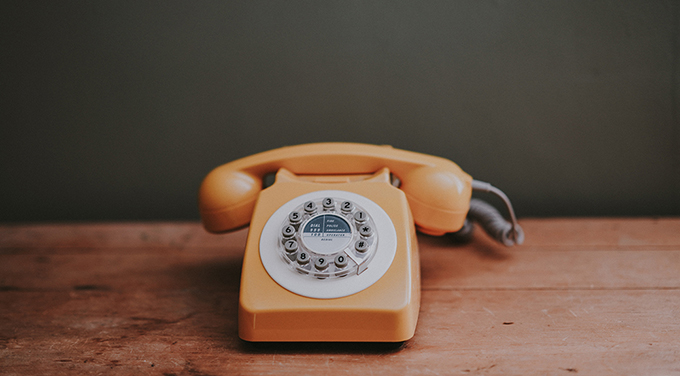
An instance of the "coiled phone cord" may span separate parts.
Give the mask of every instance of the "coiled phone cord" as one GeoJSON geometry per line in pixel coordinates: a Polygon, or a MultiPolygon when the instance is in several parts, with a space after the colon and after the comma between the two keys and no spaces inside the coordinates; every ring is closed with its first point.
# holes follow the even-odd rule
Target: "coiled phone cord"
{"type": "MultiPolygon", "coordinates": [[[[524,239],[524,232],[518,223],[511,203],[506,194],[489,183],[477,180],[472,180],[472,190],[477,191],[491,193],[500,198],[505,204],[508,212],[510,216],[511,222],[508,222],[494,207],[482,200],[478,199],[471,199],[468,215],[468,219],[477,223],[493,238],[506,246],[510,246],[522,244],[524,239]]],[[[469,236],[472,231],[472,224],[466,219],[466,223],[459,232],[461,236],[469,236]]]]}

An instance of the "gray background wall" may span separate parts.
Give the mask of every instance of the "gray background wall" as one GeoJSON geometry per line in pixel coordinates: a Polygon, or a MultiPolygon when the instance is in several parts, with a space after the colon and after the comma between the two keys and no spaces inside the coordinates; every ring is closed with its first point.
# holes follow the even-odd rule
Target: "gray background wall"
{"type": "Polygon", "coordinates": [[[197,219],[196,193],[202,177],[215,166],[243,156],[285,145],[324,141],[347,141],[385,144],[450,158],[475,177],[492,182],[509,193],[520,216],[680,215],[679,35],[680,5],[673,1],[364,1],[289,1],[27,2],[3,1],[0,5],[1,51],[0,222],[114,220],[197,219]]]}

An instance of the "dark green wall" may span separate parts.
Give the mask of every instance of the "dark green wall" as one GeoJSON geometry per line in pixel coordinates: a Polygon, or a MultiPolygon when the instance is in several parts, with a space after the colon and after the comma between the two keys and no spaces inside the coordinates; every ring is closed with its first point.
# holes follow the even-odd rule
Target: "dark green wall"
{"type": "Polygon", "coordinates": [[[5,1],[0,4],[1,54],[0,221],[196,219],[196,192],[203,176],[214,167],[239,157],[285,145],[324,141],[349,141],[382,144],[451,158],[476,178],[492,182],[509,193],[520,216],[680,215],[679,37],[680,5],[672,1],[560,2],[456,1],[289,1],[27,2],[5,1]]]}

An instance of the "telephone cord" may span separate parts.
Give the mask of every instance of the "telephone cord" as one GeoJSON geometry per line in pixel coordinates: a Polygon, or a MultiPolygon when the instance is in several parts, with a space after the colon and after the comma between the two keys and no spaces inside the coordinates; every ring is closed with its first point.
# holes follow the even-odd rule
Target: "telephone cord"
{"type": "Polygon", "coordinates": [[[476,191],[491,193],[500,198],[505,204],[511,220],[509,223],[494,207],[482,200],[476,199],[471,199],[470,204],[470,209],[468,213],[468,217],[479,224],[488,234],[501,243],[507,246],[518,245],[523,243],[524,237],[524,233],[517,220],[511,203],[506,194],[489,183],[477,180],[472,180],[472,189],[476,191]]]}

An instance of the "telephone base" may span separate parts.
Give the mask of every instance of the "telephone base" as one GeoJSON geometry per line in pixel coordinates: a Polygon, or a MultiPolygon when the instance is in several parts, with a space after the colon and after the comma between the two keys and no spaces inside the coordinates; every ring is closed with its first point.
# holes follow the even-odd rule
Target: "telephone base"
{"type": "Polygon", "coordinates": [[[242,340],[241,344],[247,350],[263,352],[280,351],[282,350],[288,353],[307,353],[311,352],[316,353],[343,352],[341,353],[369,353],[384,354],[399,351],[409,341],[391,342],[257,342],[242,340]]]}
{"type": "MultiPolygon", "coordinates": [[[[374,176],[361,181],[342,183],[317,183],[293,178],[289,175],[277,177],[277,182],[261,192],[256,205],[246,246],[242,274],[238,317],[240,339],[252,342],[404,342],[414,335],[420,304],[420,276],[418,250],[413,220],[405,194],[389,184],[389,171],[385,169],[374,176]],[[346,282],[361,281],[380,267],[378,259],[384,250],[378,248],[374,259],[360,275],[350,275],[338,278],[317,279],[309,275],[300,275],[294,270],[287,270],[293,279],[300,279],[304,286],[313,285],[320,290],[340,290],[339,294],[317,297],[304,296],[306,292],[291,292],[280,280],[276,280],[265,266],[267,260],[261,258],[261,252],[269,252],[277,242],[265,242],[267,221],[276,217],[276,210],[283,207],[288,214],[285,203],[317,193],[325,195],[329,192],[345,193],[349,197],[357,197],[356,206],[362,203],[358,195],[380,206],[393,227],[396,247],[393,259],[381,276],[364,287],[341,294],[346,282]]],[[[383,230],[377,241],[380,246],[390,242],[383,230]]],[[[378,234],[381,216],[375,216],[378,234]]],[[[285,266],[284,260],[276,259],[280,264],[285,266]]]]}
{"type": "Polygon", "coordinates": [[[244,340],[252,342],[389,342],[393,343],[406,341],[414,336],[415,325],[410,322],[412,318],[411,308],[406,306],[401,310],[394,312],[375,312],[371,310],[358,308],[355,310],[327,312],[322,311],[288,312],[274,310],[270,312],[256,314],[243,309],[239,309],[239,337],[244,340]]]}

